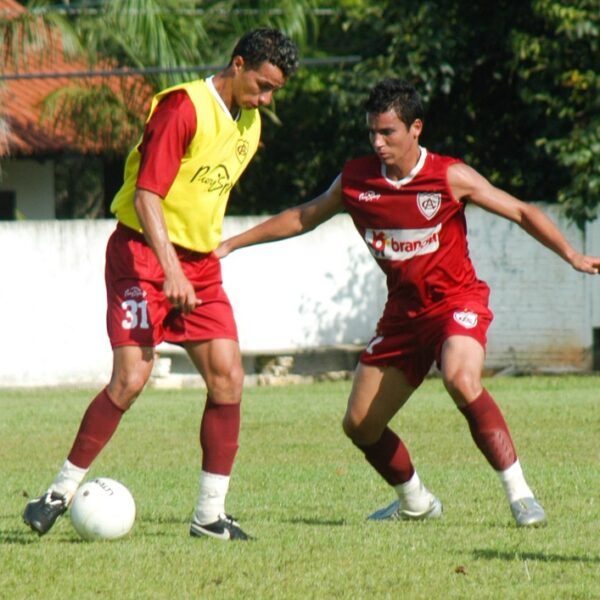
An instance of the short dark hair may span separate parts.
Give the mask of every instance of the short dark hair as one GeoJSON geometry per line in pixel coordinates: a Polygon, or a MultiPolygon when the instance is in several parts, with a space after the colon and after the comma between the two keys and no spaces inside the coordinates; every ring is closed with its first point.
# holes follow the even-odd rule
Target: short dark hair
{"type": "Polygon", "coordinates": [[[279,68],[287,79],[297,68],[299,63],[298,56],[298,49],[295,43],[280,31],[272,28],[262,27],[248,32],[238,41],[231,55],[231,59],[236,56],[243,56],[247,68],[256,69],[265,61],[270,63],[279,68]]]}
{"type": "Polygon", "coordinates": [[[373,87],[365,104],[366,111],[370,114],[380,114],[390,110],[394,110],[400,119],[409,128],[416,119],[423,119],[423,106],[421,98],[413,85],[404,80],[395,78],[385,78],[373,87]]]}

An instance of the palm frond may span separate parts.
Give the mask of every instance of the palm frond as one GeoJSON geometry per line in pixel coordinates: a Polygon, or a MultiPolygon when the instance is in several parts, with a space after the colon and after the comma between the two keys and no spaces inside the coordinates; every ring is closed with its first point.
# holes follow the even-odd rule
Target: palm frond
{"type": "Polygon", "coordinates": [[[51,30],[45,22],[27,13],[22,13],[16,16],[0,16],[0,69],[3,73],[10,69],[16,71],[22,70],[26,63],[24,59],[29,52],[39,52],[50,45],[51,30]]]}
{"type": "Polygon", "coordinates": [[[81,85],[65,87],[57,90],[48,95],[42,103],[41,120],[42,124],[51,127],[57,135],[69,135],[83,152],[111,151],[115,153],[125,153],[135,141],[143,127],[144,110],[137,104],[132,104],[132,99],[139,97],[129,83],[126,97],[120,92],[116,93],[106,82],[85,86],[81,85]]]}

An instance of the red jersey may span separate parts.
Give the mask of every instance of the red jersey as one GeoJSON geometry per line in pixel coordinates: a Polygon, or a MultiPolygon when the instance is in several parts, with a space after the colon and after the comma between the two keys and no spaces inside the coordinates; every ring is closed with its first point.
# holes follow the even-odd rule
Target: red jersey
{"type": "Polygon", "coordinates": [[[387,277],[388,298],[380,325],[390,324],[428,312],[446,301],[459,300],[463,295],[487,305],[490,290],[485,282],[478,280],[468,252],[465,204],[454,197],[447,182],[447,170],[450,165],[460,163],[460,159],[429,153],[421,147],[421,155],[413,170],[402,180],[394,181],[386,177],[385,167],[375,154],[348,161],[342,170],[342,192],[344,204],[371,253],[387,277]]]}

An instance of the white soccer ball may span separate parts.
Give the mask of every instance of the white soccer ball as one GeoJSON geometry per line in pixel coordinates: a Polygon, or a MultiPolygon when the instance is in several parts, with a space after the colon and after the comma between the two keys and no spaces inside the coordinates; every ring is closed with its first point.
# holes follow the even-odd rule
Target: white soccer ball
{"type": "Polygon", "coordinates": [[[81,486],[74,496],[70,506],[70,516],[72,524],[81,537],[86,540],[117,539],[127,534],[131,529],[134,523],[136,512],[135,502],[129,490],[121,483],[113,479],[100,477],[81,486]]]}

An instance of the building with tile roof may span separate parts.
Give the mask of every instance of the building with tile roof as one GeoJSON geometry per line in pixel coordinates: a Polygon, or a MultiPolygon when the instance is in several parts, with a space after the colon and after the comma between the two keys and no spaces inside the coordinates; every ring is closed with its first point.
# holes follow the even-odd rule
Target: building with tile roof
{"type": "MultiPolygon", "coordinates": [[[[131,109],[144,116],[152,92],[139,75],[75,76],[90,72],[90,65],[83,58],[69,58],[65,54],[60,33],[36,17],[29,14],[23,6],[13,0],[0,0],[0,19],[13,19],[22,23],[12,30],[16,32],[12,39],[5,37],[4,46],[0,49],[0,96],[0,218],[54,218],[54,184],[53,163],[58,156],[71,155],[86,155],[105,158],[107,163],[115,163],[115,154],[120,154],[119,165],[125,148],[131,145],[139,131],[128,129],[127,124],[122,122],[117,135],[108,122],[105,128],[106,135],[86,136],[72,123],[60,118],[60,100],[57,112],[59,118],[49,117],[44,107],[50,96],[68,88],[79,88],[100,93],[107,88],[131,109]],[[28,29],[35,34],[28,37],[26,33],[28,29]]],[[[110,62],[97,63],[94,68],[110,71],[110,62]]]]}

